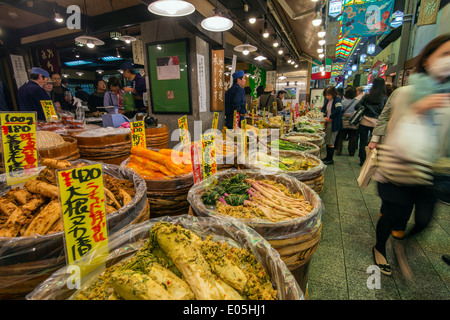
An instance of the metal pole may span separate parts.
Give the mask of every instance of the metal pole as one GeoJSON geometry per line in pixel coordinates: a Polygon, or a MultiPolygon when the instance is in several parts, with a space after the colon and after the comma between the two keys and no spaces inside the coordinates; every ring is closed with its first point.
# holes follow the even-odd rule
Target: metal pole
{"type": "Polygon", "coordinates": [[[405,8],[403,20],[401,36],[400,41],[400,46],[398,56],[398,61],[396,71],[396,86],[402,86],[405,64],[407,56],[411,31],[412,23],[413,16],[414,4],[413,0],[406,0],[405,4],[405,8]]]}

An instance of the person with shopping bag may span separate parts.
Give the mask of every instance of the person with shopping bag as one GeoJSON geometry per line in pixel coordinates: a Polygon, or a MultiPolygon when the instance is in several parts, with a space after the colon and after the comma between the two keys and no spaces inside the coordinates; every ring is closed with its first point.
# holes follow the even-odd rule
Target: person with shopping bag
{"type": "Polygon", "coordinates": [[[377,183],[378,192],[382,202],[379,219],[376,228],[376,241],[372,250],[374,262],[378,265],[382,273],[390,275],[392,271],[386,257],[386,243],[391,235],[401,243],[399,251],[394,248],[399,265],[409,272],[402,240],[423,230],[427,227],[432,217],[437,199],[433,186],[436,182],[434,165],[440,161],[448,163],[450,156],[449,140],[450,130],[450,34],[445,34],[434,39],[424,48],[418,60],[417,71],[409,77],[407,86],[396,89],[389,98],[374,130],[374,137],[368,147],[377,150],[376,169],[373,178],[377,183]],[[415,209],[415,225],[406,236],[406,225],[415,209]]]}
{"type": "Polygon", "coordinates": [[[324,89],[323,94],[325,98],[325,101],[321,111],[323,113],[325,122],[325,140],[327,156],[322,160],[324,164],[329,165],[334,164],[333,156],[335,147],[335,142],[338,132],[343,128],[342,119],[342,107],[341,100],[338,96],[338,93],[335,87],[331,86],[324,89]]]}

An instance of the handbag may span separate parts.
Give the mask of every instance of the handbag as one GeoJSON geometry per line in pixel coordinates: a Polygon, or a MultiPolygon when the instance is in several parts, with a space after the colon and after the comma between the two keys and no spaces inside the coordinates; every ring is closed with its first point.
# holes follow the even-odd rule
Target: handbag
{"type": "Polygon", "coordinates": [[[364,115],[361,120],[360,123],[360,124],[365,126],[374,128],[376,126],[378,119],[370,117],[364,115]]]}
{"type": "Polygon", "coordinates": [[[350,117],[349,120],[349,125],[353,126],[357,126],[361,122],[363,115],[365,111],[365,105],[362,105],[359,109],[354,111],[350,117]]]}
{"type": "Polygon", "coordinates": [[[365,146],[367,157],[362,167],[361,168],[357,181],[360,188],[365,189],[368,185],[377,167],[376,163],[377,155],[377,149],[372,149],[372,151],[369,147],[365,146]]]}
{"type": "Polygon", "coordinates": [[[344,114],[349,108],[353,106],[353,104],[358,103],[359,103],[359,101],[355,99],[350,105],[345,108],[342,112],[343,129],[357,129],[358,127],[358,125],[350,125],[349,121],[351,117],[351,115],[346,115],[344,114]]]}

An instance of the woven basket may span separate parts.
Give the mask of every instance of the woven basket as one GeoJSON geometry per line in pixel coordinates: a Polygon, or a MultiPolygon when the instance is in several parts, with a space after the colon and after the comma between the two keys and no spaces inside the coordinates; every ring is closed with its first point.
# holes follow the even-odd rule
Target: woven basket
{"type": "MultiPolygon", "coordinates": [[[[296,132],[292,132],[282,138],[289,140],[290,137],[297,136],[302,136],[306,138],[305,142],[309,142],[314,144],[317,145],[321,150],[325,141],[323,136],[316,134],[302,133],[296,132]]],[[[294,142],[298,142],[297,139],[296,141],[292,141],[294,142]]]]}

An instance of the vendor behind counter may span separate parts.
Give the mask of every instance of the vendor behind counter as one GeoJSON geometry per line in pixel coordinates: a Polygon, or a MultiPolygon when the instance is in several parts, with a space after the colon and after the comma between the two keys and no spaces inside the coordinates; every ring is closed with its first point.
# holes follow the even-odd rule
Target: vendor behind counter
{"type": "Polygon", "coordinates": [[[133,73],[134,64],[130,62],[126,62],[120,67],[123,71],[123,76],[126,80],[131,81],[131,87],[124,87],[123,90],[127,93],[132,93],[133,95],[136,110],[133,112],[127,112],[126,117],[131,118],[138,112],[147,112],[147,107],[145,107],[143,100],[143,96],[147,89],[146,82],[145,78],[138,73],[133,73]]]}

